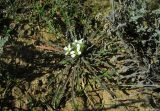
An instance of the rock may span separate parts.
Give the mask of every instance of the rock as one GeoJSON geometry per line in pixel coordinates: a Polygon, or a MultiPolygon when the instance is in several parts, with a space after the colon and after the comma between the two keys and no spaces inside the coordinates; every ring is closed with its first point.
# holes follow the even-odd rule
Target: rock
{"type": "Polygon", "coordinates": [[[110,59],[111,64],[112,63],[116,63],[114,62],[122,60],[126,57],[123,55],[116,55],[114,56],[110,59]]]}
{"type": "Polygon", "coordinates": [[[15,98],[20,98],[18,97],[22,96],[22,92],[20,88],[16,87],[15,86],[12,90],[12,96],[15,98]]]}
{"type": "Polygon", "coordinates": [[[34,111],[43,111],[43,108],[41,107],[35,107],[31,110],[34,111]]]}
{"type": "Polygon", "coordinates": [[[11,29],[14,29],[16,25],[15,23],[11,23],[10,26],[11,29]]]}
{"type": "Polygon", "coordinates": [[[123,74],[128,72],[130,68],[126,66],[124,66],[117,71],[119,74],[123,74]]]}
{"type": "Polygon", "coordinates": [[[23,37],[24,36],[24,32],[26,31],[22,30],[21,30],[17,33],[20,33],[18,35],[19,37],[23,37]]]}
{"type": "Polygon", "coordinates": [[[30,29],[30,27],[27,23],[24,27],[24,30],[26,30],[30,29]]]}

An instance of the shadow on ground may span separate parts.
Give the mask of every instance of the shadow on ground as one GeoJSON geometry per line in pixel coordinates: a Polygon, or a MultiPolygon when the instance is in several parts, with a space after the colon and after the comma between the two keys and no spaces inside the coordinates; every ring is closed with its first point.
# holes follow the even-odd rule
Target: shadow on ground
{"type": "Polygon", "coordinates": [[[28,46],[24,46],[22,42],[16,42],[14,46],[7,47],[3,54],[1,60],[1,66],[5,74],[8,70],[8,73],[17,78],[22,78],[28,81],[32,81],[33,80],[37,77],[42,76],[45,71],[49,73],[50,72],[64,68],[64,66],[58,63],[64,58],[64,55],[57,54],[53,52],[47,52],[39,51],[33,46],[32,45],[28,46]]]}

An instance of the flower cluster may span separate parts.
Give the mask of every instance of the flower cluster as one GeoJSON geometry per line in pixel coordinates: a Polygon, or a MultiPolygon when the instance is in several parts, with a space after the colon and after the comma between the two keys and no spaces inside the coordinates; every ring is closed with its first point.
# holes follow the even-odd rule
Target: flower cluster
{"type": "Polygon", "coordinates": [[[79,39],[81,40],[76,40],[71,44],[70,44],[66,47],[64,47],[65,53],[65,55],[69,55],[73,58],[77,56],[81,55],[84,47],[84,43],[83,39],[79,39]]]}

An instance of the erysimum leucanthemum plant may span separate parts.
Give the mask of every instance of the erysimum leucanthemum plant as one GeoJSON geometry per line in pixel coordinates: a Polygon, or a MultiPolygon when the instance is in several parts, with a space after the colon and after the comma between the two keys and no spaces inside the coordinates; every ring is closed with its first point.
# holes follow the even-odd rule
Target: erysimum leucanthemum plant
{"type": "MultiPolygon", "coordinates": [[[[94,16],[93,18],[90,13],[92,12],[91,8],[87,8],[91,10],[86,10],[85,6],[84,1],[81,2],[77,0],[70,0],[66,1],[60,0],[56,0],[55,3],[57,6],[53,7],[54,12],[53,17],[54,15],[53,23],[55,30],[62,33],[65,40],[65,44],[63,48],[63,53],[65,57],[60,63],[64,65],[66,67],[58,73],[59,79],[58,81],[57,81],[59,85],[57,85],[56,90],[54,94],[52,104],[55,109],[59,108],[62,102],[65,104],[65,102],[69,100],[71,96],[74,106],[77,106],[76,103],[76,97],[80,96],[80,95],[86,98],[87,98],[88,103],[94,108],[96,107],[94,102],[92,100],[88,95],[88,91],[90,90],[94,90],[93,86],[97,85],[99,88],[107,90],[113,96],[115,95],[110,91],[108,87],[102,79],[104,79],[102,74],[102,70],[101,67],[112,67],[108,64],[104,62],[107,58],[106,58],[108,53],[107,52],[103,44],[101,44],[101,41],[103,41],[103,37],[101,37],[105,35],[102,30],[103,24],[98,23],[101,21],[96,20],[94,16]]],[[[79,110],[75,107],[76,109],[74,110],[79,110]]]]}
{"type": "Polygon", "coordinates": [[[115,97],[114,93],[112,92],[103,80],[105,78],[102,74],[102,70],[101,67],[111,67],[111,66],[103,61],[103,60],[107,54],[108,53],[103,53],[104,50],[99,48],[95,46],[90,44],[90,45],[86,43],[83,39],[79,39],[81,40],[76,40],[71,43],[65,47],[64,48],[65,59],[61,61],[62,62],[60,63],[65,65],[65,68],[59,75],[61,79],[57,88],[54,96],[53,103],[52,103],[55,108],[58,108],[62,101],[64,102],[67,101],[67,97],[70,96],[71,96],[72,99],[71,99],[74,106],[75,110],[78,110],[79,109],[78,104],[76,100],[76,97],[80,96],[80,95],[86,98],[88,102],[93,109],[97,107],[96,106],[94,102],[90,97],[87,91],[94,90],[94,85],[95,85],[101,89],[106,90],[110,93],[112,97],[115,97]]]}

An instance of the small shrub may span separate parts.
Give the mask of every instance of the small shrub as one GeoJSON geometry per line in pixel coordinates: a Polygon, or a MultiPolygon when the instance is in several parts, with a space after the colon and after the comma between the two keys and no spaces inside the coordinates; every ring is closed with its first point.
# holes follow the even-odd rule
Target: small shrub
{"type": "MultiPolygon", "coordinates": [[[[109,17],[108,18],[112,24],[108,32],[113,33],[111,34],[115,37],[116,36],[124,42],[124,44],[127,44],[126,49],[126,50],[130,52],[132,59],[136,59],[140,62],[136,64],[143,66],[138,68],[141,70],[138,74],[133,74],[135,75],[130,77],[135,78],[138,76],[141,78],[140,76],[143,76],[141,81],[142,83],[148,81],[148,82],[153,84],[156,78],[160,78],[158,69],[160,68],[158,65],[159,65],[160,61],[160,52],[159,54],[160,46],[160,34],[159,36],[160,30],[160,23],[159,19],[160,15],[160,7],[155,7],[149,4],[153,1],[137,0],[124,0],[120,2],[120,0],[118,3],[113,0],[112,1],[112,12],[111,12],[109,17]],[[155,67],[153,68],[156,64],[156,69],[155,67]]],[[[158,4],[157,0],[156,3],[158,4]]]]}

